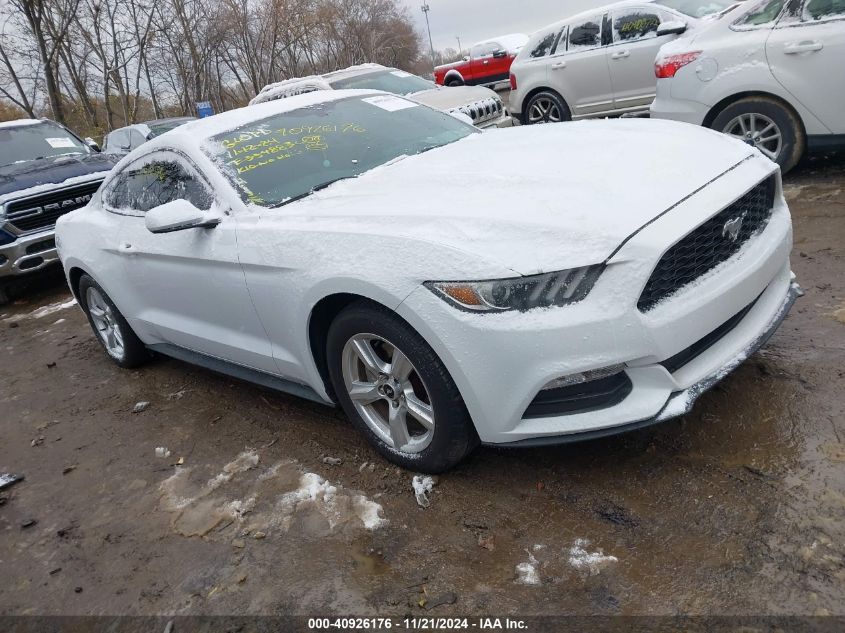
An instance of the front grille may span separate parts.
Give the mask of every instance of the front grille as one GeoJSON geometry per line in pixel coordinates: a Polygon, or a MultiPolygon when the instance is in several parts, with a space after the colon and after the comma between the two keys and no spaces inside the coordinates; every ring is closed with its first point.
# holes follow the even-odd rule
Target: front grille
{"type": "Polygon", "coordinates": [[[656,304],[680,290],[737,253],[750,238],[764,228],[772,212],[777,181],[775,174],[760,183],[736,201],[695,229],[668,250],[659,261],[638,300],[638,308],[644,312],[653,308],[656,304]]]}
{"type": "Polygon", "coordinates": [[[471,118],[476,125],[498,118],[504,114],[504,107],[500,99],[496,97],[491,97],[480,100],[476,102],[467,104],[453,110],[462,112],[471,118]]]}
{"type": "Polygon", "coordinates": [[[97,181],[10,202],[6,210],[7,221],[16,229],[21,232],[29,232],[45,228],[52,227],[60,216],[86,205],[92,196],[100,186],[101,181],[97,181]]]}

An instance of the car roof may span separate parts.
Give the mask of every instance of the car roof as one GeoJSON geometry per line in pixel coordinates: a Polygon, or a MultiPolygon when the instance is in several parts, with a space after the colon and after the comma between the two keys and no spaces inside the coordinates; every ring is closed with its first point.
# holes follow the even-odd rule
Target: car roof
{"type": "Polygon", "coordinates": [[[371,90],[318,90],[281,99],[268,101],[224,112],[208,117],[191,121],[161,136],[154,138],[143,146],[152,149],[169,147],[187,149],[196,147],[198,140],[202,140],[239,128],[268,117],[324,103],[336,101],[350,97],[389,94],[381,91],[371,90]]]}
{"type": "Polygon", "coordinates": [[[657,0],[622,0],[621,1],[582,11],[560,20],[549,24],[536,31],[532,35],[532,37],[538,33],[562,27],[573,22],[602,14],[610,10],[629,7],[636,7],[654,4],[661,4],[657,0]]]}
{"type": "Polygon", "coordinates": [[[380,64],[370,63],[364,64],[356,65],[330,72],[322,75],[323,78],[328,81],[342,79],[355,76],[358,76],[375,72],[389,70],[389,68],[380,64]]]}
{"type": "Polygon", "coordinates": [[[39,124],[48,120],[30,119],[17,119],[9,121],[0,122],[0,128],[8,128],[39,124]]]}
{"type": "Polygon", "coordinates": [[[492,42],[496,42],[502,44],[507,47],[512,45],[519,46],[523,46],[529,37],[523,33],[510,33],[490,38],[479,41],[473,44],[471,48],[492,42]]]}

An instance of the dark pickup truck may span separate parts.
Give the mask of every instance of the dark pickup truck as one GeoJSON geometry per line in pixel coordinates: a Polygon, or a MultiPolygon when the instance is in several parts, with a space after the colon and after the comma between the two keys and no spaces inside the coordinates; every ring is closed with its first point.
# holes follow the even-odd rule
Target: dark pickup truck
{"type": "Polygon", "coordinates": [[[61,215],[86,205],[115,163],[115,159],[101,153],[66,128],[52,121],[26,119],[0,123],[0,305],[8,299],[6,289],[11,281],[58,263],[54,235],[55,222],[61,215]]]}

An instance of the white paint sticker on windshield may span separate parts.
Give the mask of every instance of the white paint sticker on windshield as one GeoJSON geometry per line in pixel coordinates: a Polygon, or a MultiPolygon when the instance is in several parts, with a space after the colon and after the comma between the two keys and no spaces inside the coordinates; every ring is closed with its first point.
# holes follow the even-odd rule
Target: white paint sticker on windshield
{"type": "Polygon", "coordinates": [[[391,112],[419,106],[418,104],[392,95],[380,95],[361,99],[363,101],[387,111],[391,112]]]}
{"type": "Polygon", "coordinates": [[[411,73],[399,70],[394,70],[396,71],[391,71],[390,75],[391,74],[398,77],[402,78],[411,77],[411,73]]]}
{"type": "Polygon", "coordinates": [[[68,137],[50,137],[45,139],[48,144],[53,148],[74,148],[75,145],[72,140],[68,137]]]}

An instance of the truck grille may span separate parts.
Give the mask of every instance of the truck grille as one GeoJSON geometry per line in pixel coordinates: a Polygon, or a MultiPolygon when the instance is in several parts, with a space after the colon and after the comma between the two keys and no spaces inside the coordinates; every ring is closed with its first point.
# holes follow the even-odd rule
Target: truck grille
{"type": "Polygon", "coordinates": [[[500,99],[494,97],[490,97],[471,103],[469,103],[454,109],[452,111],[459,111],[470,117],[475,125],[478,125],[498,118],[502,116],[504,112],[504,107],[500,99]]]}
{"type": "Polygon", "coordinates": [[[6,213],[6,220],[17,230],[23,233],[53,227],[60,216],[79,208],[85,206],[99,187],[102,180],[87,183],[10,202],[7,206],[6,213]]]}
{"type": "Polygon", "coordinates": [[[645,313],[658,303],[683,288],[737,253],[750,238],[763,229],[771,216],[776,188],[776,174],[763,181],[726,208],[695,229],[668,250],[659,261],[638,300],[638,308],[645,313]]]}

